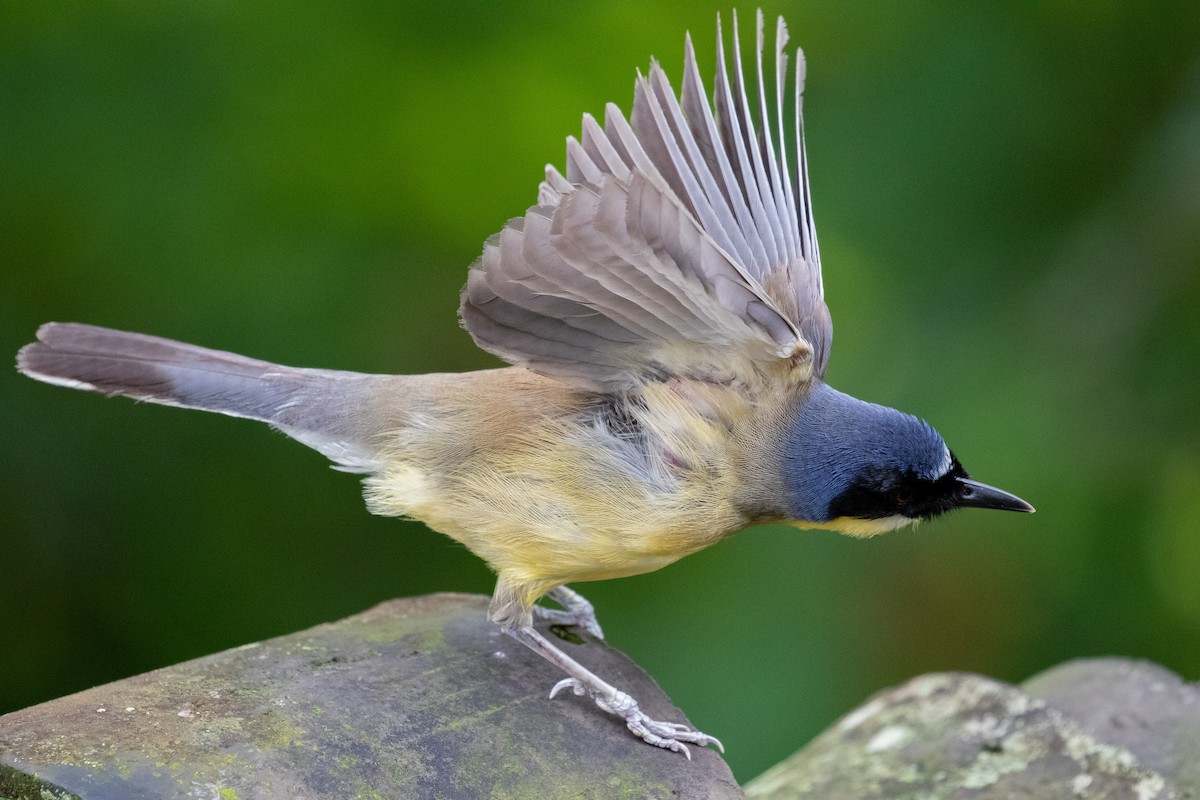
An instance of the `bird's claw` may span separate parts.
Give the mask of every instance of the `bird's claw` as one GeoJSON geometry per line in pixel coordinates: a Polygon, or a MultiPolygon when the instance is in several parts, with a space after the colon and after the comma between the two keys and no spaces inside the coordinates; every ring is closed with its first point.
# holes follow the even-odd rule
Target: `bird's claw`
{"type": "Polygon", "coordinates": [[[597,639],[604,640],[604,634],[598,623],[594,614],[590,609],[586,611],[578,610],[565,610],[548,608],[541,606],[534,606],[535,617],[553,624],[574,626],[582,629],[597,639]]]}
{"type": "Polygon", "coordinates": [[[582,596],[565,586],[558,586],[550,592],[550,597],[563,606],[562,610],[535,605],[533,611],[538,618],[556,624],[576,626],[586,631],[597,639],[604,640],[604,634],[598,623],[593,605],[582,596]]]}
{"type": "Polygon", "coordinates": [[[591,697],[600,708],[625,720],[627,728],[646,743],[675,752],[681,752],[690,762],[692,753],[685,742],[704,747],[715,745],[722,754],[725,750],[722,743],[715,737],[693,729],[683,724],[654,720],[641,711],[637,703],[630,695],[619,691],[611,696],[592,691],[578,679],[568,677],[556,683],[549,695],[551,699],[564,689],[570,688],[575,695],[591,697]]]}

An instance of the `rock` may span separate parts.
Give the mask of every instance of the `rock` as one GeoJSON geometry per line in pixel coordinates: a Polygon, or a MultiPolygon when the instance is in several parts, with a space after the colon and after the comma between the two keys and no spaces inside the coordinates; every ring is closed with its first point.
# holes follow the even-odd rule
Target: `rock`
{"type": "MultiPolygon", "coordinates": [[[[195,798],[428,798],[519,797],[544,798],[742,798],[729,768],[715,751],[693,748],[693,760],[642,743],[627,732],[622,722],[572,694],[548,701],[548,690],[560,677],[550,665],[485,621],[486,597],[442,594],[386,603],[344,620],[133,677],[0,717],[0,798],[195,798]]],[[[589,637],[571,636],[577,643],[562,646],[593,670],[639,699],[644,711],[661,720],[686,721],[654,682],[624,655],[589,637]]]]}
{"type": "Polygon", "coordinates": [[[1071,661],[1045,671],[1023,683],[1022,688],[1032,696],[1043,700],[1072,719],[1091,735],[1102,741],[1126,748],[1146,766],[1163,774],[1187,796],[1200,797],[1200,685],[1186,682],[1178,675],[1154,663],[1121,658],[1097,658],[1071,661]]]}
{"type": "MultiPolygon", "coordinates": [[[[1010,685],[970,674],[931,674],[879,694],[830,728],[807,746],[746,786],[747,797],[757,800],[782,800],[786,798],[924,800],[1021,798],[1025,800],[1117,800],[1159,800],[1197,796],[1178,791],[1175,785],[1118,742],[1103,741],[1101,729],[1077,722],[1047,702],[1010,685]]],[[[1109,701],[1105,693],[1085,700],[1079,692],[1080,702],[1101,705],[1109,701]]],[[[1061,685],[1058,697],[1073,694],[1061,685]]],[[[1042,686],[1059,683],[1047,678],[1042,686]]],[[[1090,716],[1103,718],[1103,711],[1090,716]]]]}

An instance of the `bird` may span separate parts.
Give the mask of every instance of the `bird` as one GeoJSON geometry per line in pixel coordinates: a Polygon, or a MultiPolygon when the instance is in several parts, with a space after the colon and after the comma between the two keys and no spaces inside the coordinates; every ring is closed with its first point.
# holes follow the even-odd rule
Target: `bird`
{"type": "Polygon", "coordinates": [[[630,116],[610,102],[601,121],[585,113],[579,136],[567,137],[565,171],[547,164],[535,203],[486,241],[461,293],[460,322],[478,345],[510,366],[460,373],[385,375],[286,366],[166,339],[77,323],[46,323],[16,357],[21,373],[49,384],[262,421],[326,456],[339,469],[362,474],[366,505],[375,514],[415,519],[461,543],[486,562],[498,577],[487,617],[566,674],[551,690],[587,697],[646,743],[691,757],[690,746],[724,748],[718,739],[682,723],[651,719],[631,696],[572,659],[535,628],[535,619],[576,626],[602,639],[594,607],[569,585],[651,572],[757,524],[778,523],[868,538],[963,507],[1033,512],[1019,497],[973,479],[934,428],[915,416],[841,393],[824,382],[833,331],[822,282],[803,129],[804,55],[790,50],[784,18],[776,19],[773,53],[766,53],[764,15],[758,10],[749,81],[734,12],[729,56],[719,14],[712,94],[704,86],[690,33],[686,35],[679,93],[657,60],[637,76],[630,116]]]}

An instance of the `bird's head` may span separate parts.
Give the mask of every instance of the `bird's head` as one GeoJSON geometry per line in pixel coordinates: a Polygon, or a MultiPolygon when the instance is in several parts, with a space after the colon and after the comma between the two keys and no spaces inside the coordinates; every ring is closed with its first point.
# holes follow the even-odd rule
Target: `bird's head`
{"type": "Polygon", "coordinates": [[[782,452],[788,515],[801,527],[829,529],[857,536],[872,536],[957,508],[970,507],[1032,512],[1033,507],[1014,495],[972,480],[936,430],[921,420],[897,410],[858,400],[818,383],[795,414],[782,452]]]}

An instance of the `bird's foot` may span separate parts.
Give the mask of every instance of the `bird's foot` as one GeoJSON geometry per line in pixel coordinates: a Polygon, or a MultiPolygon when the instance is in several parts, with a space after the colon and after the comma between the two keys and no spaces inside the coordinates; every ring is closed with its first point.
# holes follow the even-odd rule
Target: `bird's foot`
{"type": "Polygon", "coordinates": [[[548,592],[548,596],[563,607],[560,609],[553,609],[534,605],[534,612],[537,618],[556,624],[580,627],[596,638],[603,640],[604,634],[598,623],[593,605],[582,596],[564,585],[556,587],[548,592]]]}
{"type": "MultiPolygon", "coordinates": [[[[704,747],[714,745],[724,753],[724,747],[718,739],[680,724],[654,720],[641,711],[636,701],[629,695],[604,681],[559,649],[529,623],[528,612],[512,613],[522,610],[512,602],[509,587],[501,581],[490,611],[493,620],[501,622],[501,630],[567,673],[569,677],[558,682],[550,692],[550,699],[568,687],[576,695],[589,697],[602,709],[623,719],[629,731],[650,745],[680,753],[691,759],[689,744],[704,747]],[[512,624],[523,618],[525,624],[512,624]]],[[[579,625],[597,637],[602,638],[591,604],[565,586],[557,586],[547,594],[562,606],[562,610],[534,608],[535,613],[542,618],[579,625]]]]}
{"type": "Polygon", "coordinates": [[[654,720],[641,711],[636,701],[629,695],[620,691],[609,693],[598,690],[575,678],[571,677],[559,681],[550,692],[551,700],[563,689],[570,688],[575,695],[590,697],[601,709],[624,719],[629,730],[649,744],[675,752],[681,752],[690,762],[691,752],[687,744],[694,744],[702,748],[713,744],[724,754],[724,747],[716,737],[694,730],[683,724],[654,720]]]}

